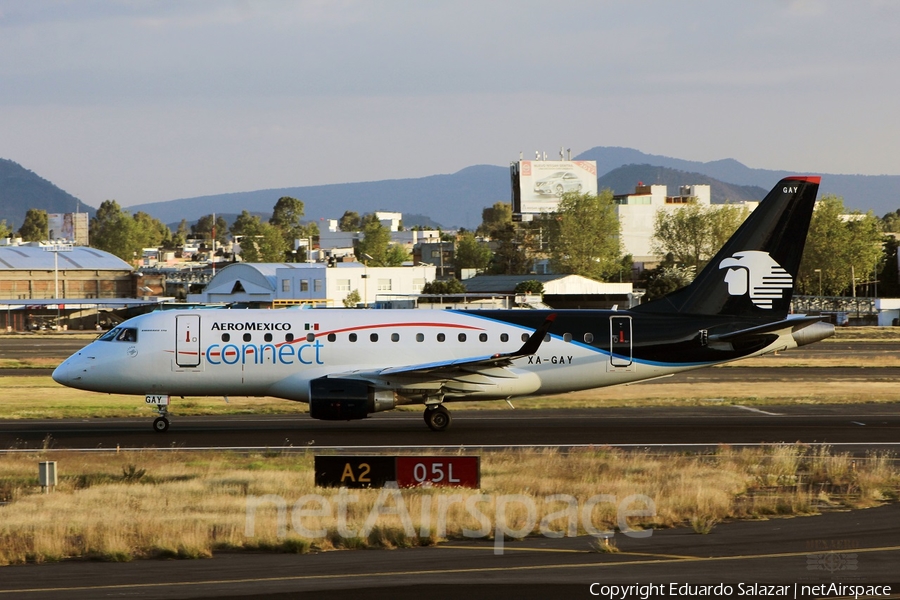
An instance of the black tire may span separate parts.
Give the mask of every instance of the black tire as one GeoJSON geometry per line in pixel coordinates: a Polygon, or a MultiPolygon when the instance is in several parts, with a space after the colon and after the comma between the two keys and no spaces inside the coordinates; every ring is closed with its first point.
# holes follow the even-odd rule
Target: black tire
{"type": "Polygon", "coordinates": [[[154,430],[159,433],[163,433],[167,431],[169,427],[169,422],[167,418],[163,417],[159,417],[154,420],[153,425],[154,430]]]}
{"type": "Polygon", "coordinates": [[[441,405],[434,408],[428,408],[425,410],[424,417],[425,421],[429,428],[435,431],[444,431],[450,426],[452,419],[449,411],[441,405]]]}

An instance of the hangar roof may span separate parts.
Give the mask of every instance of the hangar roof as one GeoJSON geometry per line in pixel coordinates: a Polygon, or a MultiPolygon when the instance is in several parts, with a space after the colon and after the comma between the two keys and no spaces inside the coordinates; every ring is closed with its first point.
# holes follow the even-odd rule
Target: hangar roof
{"type": "Polygon", "coordinates": [[[58,254],[58,266],[60,270],[134,270],[131,265],[112,254],[104,251],[88,247],[77,246],[68,251],[62,251],[55,253],[39,246],[23,245],[12,245],[8,246],[0,246],[0,270],[54,270],[54,254],[58,254]]]}

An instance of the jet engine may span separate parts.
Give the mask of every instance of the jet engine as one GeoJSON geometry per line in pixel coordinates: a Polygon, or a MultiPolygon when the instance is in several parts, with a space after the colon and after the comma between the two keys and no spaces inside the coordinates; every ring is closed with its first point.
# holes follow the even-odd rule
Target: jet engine
{"type": "Polygon", "coordinates": [[[321,378],[310,381],[309,405],[311,418],[323,420],[348,420],[363,419],[372,413],[393,409],[399,404],[396,396],[392,390],[376,390],[366,381],[351,379],[329,378],[321,378]]]}

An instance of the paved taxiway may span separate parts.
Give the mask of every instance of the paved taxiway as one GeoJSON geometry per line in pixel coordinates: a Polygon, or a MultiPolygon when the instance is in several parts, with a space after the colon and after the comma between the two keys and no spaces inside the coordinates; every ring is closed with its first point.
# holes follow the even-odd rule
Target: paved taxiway
{"type": "Polygon", "coordinates": [[[506,543],[502,555],[497,555],[491,541],[458,541],[433,547],[378,551],[339,551],[306,555],[222,553],[209,560],[177,561],[150,560],[116,564],[75,561],[56,564],[0,567],[0,598],[49,599],[90,599],[102,597],[175,598],[283,598],[312,597],[376,599],[426,597],[432,600],[447,598],[590,598],[590,584],[679,583],[731,584],[776,583],[807,585],[836,582],[846,584],[893,584],[893,591],[900,590],[900,505],[798,518],[719,524],[709,535],[699,535],[686,528],[654,531],[650,537],[639,539],[616,534],[617,554],[592,552],[590,537],[551,539],[539,537],[506,543]]]}

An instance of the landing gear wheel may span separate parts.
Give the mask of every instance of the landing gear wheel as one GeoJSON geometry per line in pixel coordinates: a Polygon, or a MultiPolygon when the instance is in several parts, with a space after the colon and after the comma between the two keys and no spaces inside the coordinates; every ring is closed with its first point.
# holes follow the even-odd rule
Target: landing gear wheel
{"type": "Polygon", "coordinates": [[[169,422],[167,418],[162,416],[156,418],[153,423],[154,430],[159,433],[163,433],[167,431],[169,427],[169,422]]]}
{"type": "Polygon", "coordinates": [[[452,421],[450,412],[443,405],[439,405],[433,408],[425,408],[424,416],[425,421],[429,428],[435,431],[443,431],[447,429],[452,421]]]}

